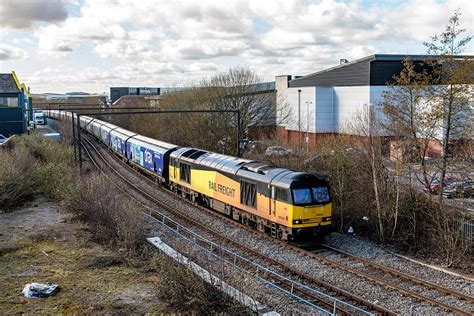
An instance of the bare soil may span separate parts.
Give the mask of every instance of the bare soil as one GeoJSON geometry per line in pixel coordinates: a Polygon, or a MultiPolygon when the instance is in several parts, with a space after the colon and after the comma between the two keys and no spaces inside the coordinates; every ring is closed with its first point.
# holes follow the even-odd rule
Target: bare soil
{"type": "Polygon", "coordinates": [[[46,201],[36,201],[31,205],[10,213],[0,214],[0,283],[2,287],[0,294],[0,315],[23,313],[29,314],[44,313],[81,313],[119,314],[168,313],[173,311],[158,299],[156,290],[159,279],[155,269],[150,265],[151,260],[136,259],[132,261],[94,242],[86,227],[78,221],[73,220],[70,214],[64,213],[56,204],[46,201]],[[59,284],[61,290],[57,295],[47,298],[25,298],[21,292],[24,286],[30,282],[46,283],[50,282],[59,284]]]}

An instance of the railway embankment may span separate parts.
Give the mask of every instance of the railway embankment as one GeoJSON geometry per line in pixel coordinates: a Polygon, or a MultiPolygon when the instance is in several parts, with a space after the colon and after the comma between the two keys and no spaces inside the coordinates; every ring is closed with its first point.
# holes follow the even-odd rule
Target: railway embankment
{"type": "Polygon", "coordinates": [[[172,312],[167,303],[157,298],[157,291],[160,281],[158,275],[147,259],[136,259],[132,262],[121,254],[95,241],[94,236],[84,224],[73,219],[72,214],[64,211],[55,203],[42,199],[36,200],[12,212],[0,214],[0,229],[2,233],[0,237],[0,282],[2,286],[2,294],[0,294],[0,314],[6,315],[23,313],[27,314],[86,313],[112,313],[117,310],[128,313],[144,313],[150,311],[172,312]],[[60,292],[53,297],[42,299],[31,299],[23,297],[21,290],[26,284],[33,282],[46,283],[51,282],[59,284],[60,292]]]}
{"type": "MultiPolygon", "coordinates": [[[[473,308],[464,298],[453,301],[455,306],[444,303],[448,298],[443,293],[451,294],[451,290],[440,287],[441,293],[432,293],[429,297],[424,294],[431,288],[436,288],[428,282],[417,280],[425,288],[417,288],[415,293],[406,287],[414,286],[401,279],[407,279],[395,270],[391,272],[397,280],[397,285],[388,284],[384,280],[384,276],[368,275],[364,272],[356,271],[351,267],[343,266],[338,262],[330,261],[311,253],[290,247],[285,243],[281,243],[266,236],[261,236],[254,230],[246,229],[240,225],[226,221],[220,224],[222,218],[214,212],[204,226],[222,230],[225,236],[214,238],[206,234],[206,238],[212,239],[216,243],[220,244],[229,237],[233,239],[249,238],[243,241],[253,249],[245,248],[245,256],[256,253],[260,258],[263,251],[266,255],[263,261],[254,257],[251,262],[260,262],[264,264],[279,265],[270,258],[283,259],[295,266],[297,270],[296,274],[301,276],[301,270],[305,268],[306,274],[315,274],[320,278],[327,280],[331,279],[331,283],[344,288],[351,293],[359,292],[366,298],[370,295],[370,300],[388,306],[401,313],[424,312],[441,313],[443,309],[447,311],[455,311],[464,314],[473,308]],[[345,272],[326,269],[326,264],[337,267],[345,272]],[[357,279],[360,277],[371,280],[377,284],[368,284],[366,280],[357,279]],[[406,294],[416,299],[407,302],[406,294]],[[442,307],[442,309],[436,309],[430,306],[432,304],[442,307]],[[401,297],[392,291],[403,293],[401,297]],[[240,226],[233,230],[233,225],[240,226]],[[380,285],[387,288],[376,288],[380,285]],[[268,241],[268,249],[264,244],[268,241]],[[318,262],[324,260],[324,265],[318,262]]],[[[181,199],[165,194],[155,187],[156,183],[139,173],[135,169],[115,158],[110,150],[88,137],[84,140],[85,147],[90,153],[89,157],[94,161],[98,168],[112,176],[111,182],[118,184],[124,182],[127,192],[152,209],[158,208],[173,209],[173,215],[175,210],[182,209],[178,205],[181,199]]],[[[205,209],[200,207],[187,205],[182,206],[188,225],[191,217],[198,221],[204,220],[207,213],[205,209]]],[[[174,229],[182,234],[188,231],[183,227],[175,227],[174,229]]],[[[461,285],[458,290],[469,291],[468,280],[465,286],[461,285]]],[[[359,270],[362,261],[353,257],[359,270]]],[[[189,236],[191,240],[199,240],[204,237],[189,236]]],[[[218,245],[213,245],[210,249],[219,249],[218,245]]],[[[196,251],[186,250],[185,253],[196,253],[196,251]]],[[[158,219],[160,223],[164,221],[161,215],[158,219]]],[[[231,252],[236,254],[241,252],[236,249],[231,252]]],[[[467,300],[472,300],[468,291],[467,300]]],[[[222,255],[222,251],[217,251],[218,256],[222,255]]],[[[384,270],[383,266],[374,269],[384,270]]],[[[466,295],[456,293],[453,295],[464,296],[466,295]]],[[[159,237],[169,238],[167,234],[159,237]]],[[[410,280],[415,277],[407,276],[410,280]]],[[[376,274],[376,270],[369,273],[376,274]]],[[[236,243],[232,242],[234,248],[236,243]]],[[[290,306],[288,302],[285,306],[290,306]]]]}
{"type": "Polygon", "coordinates": [[[154,250],[146,243],[147,223],[138,216],[139,208],[90,169],[80,178],[74,163],[71,147],[63,143],[56,143],[34,133],[20,137],[7,148],[0,151],[0,282],[3,286],[0,298],[0,314],[25,313],[120,313],[172,313],[176,312],[197,313],[204,311],[227,313],[236,310],[245,314],[246,309],[169,259],[154,250]],[[61,290],[57,295],[44,299],[26,299],[20,292],[26,284],[32,282],[46,283],[51,282],[59,284],[61,290]]]}

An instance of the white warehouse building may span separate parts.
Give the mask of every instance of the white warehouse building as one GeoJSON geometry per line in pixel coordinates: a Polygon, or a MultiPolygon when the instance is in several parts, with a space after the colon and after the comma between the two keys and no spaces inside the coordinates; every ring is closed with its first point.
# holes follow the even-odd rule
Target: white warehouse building
{"type": "Polygon", "coordinates": [[[413,61],[417,70],[423,69],[422,63],[426,55],[398,55],[376,54],[350,62],[342,59],[340,65],[308,75],[291,79],[291,75],[276,76],[277,106],[277,122],[279,136],[290,142],[300,141],[315,145],[317,134],[346,134],[357,135],[357,132],[353,129],[355,116],[365,114],[370,107],[375,107],[383,97],[383,92],[387,90],[387,82],[393,82],[393,75],[399,75],[403,67],[402,61],[408,57],[413,61]]]}

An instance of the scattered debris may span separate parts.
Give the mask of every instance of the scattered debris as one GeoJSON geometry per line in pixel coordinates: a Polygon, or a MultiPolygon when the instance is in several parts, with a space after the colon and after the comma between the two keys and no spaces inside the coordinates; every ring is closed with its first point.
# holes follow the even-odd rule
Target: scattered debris
{"type": "Polygon", "coordinates": [[[46,284],[34,283],[28,283],[26,285],[22,291],[25,297],[32,298],[44,297],[48,297],[56,294],[59,290],[59,285],[57,284],[50,283],[46,284]]]}

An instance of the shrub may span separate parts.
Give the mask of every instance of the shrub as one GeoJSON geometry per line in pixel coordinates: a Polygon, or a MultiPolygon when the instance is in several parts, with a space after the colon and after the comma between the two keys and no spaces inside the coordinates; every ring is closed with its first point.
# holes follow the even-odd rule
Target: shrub
{"type": "Polygon", "coordinates": [[[242,306],[224,293],[215,289],[184,266],[175,262],[174,260],[163,254],[157,259],[158,266],[158,270],[162,272],[158,289],[158,294],[160,298],[168,303],[175,309],[185,312],[190,312],[204,315],[220,313],[235,314],[251,314],[251,310],[242,310],[242,306]]]}
{"type": "Polygon", "coordinates": [[[72,206],[71,210],[77,213],[83,220],[89,224],[92,231],[97,240],[122,249],[128,254],[136,254],[142,252],[144,243],[146,236],[146,221],[141,213],[142,209],[135,203],[116,189],[110,181],[101,175],[92,174],[83,181],[76,204],[72,206]]]}
{"type": "Polygon", "coordinates": [[[7,211],[15,208],[23,204],[34,196],[36,189],[35,181],[34,181],[37,162],[30,156],[26,150],[22,149],[15,150],[0,150],[0,211],[7,211]]]}

